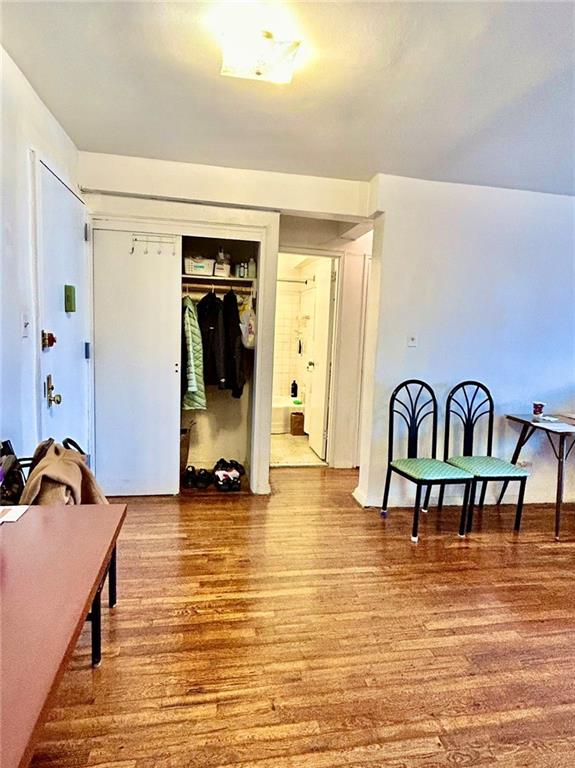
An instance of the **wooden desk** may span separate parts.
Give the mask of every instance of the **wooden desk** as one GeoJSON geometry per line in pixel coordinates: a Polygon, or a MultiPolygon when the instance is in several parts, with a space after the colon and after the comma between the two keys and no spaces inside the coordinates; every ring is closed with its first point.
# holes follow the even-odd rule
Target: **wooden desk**
{"type": "Polygon", "coordinates": [[[1,739],[0,765],[4,768],[24,768],[30,761],[36,736],[51,697],[55,691],[89,612],[99,610],[101,588],[115,551],[116,541],[126,513],[125,505],[32,507],[15,523],[6,523],[0,526],[1,678],[1,739]]]}
{"type": "MultiPolygon", "coordinates": [[[[560,520],[563,500],[564,478],[564,469],[565,463],[575,444],[575,420],[558,415],[559,422],[534,422],[532,415],[507,415],[506,419],[523,425],[511,461],[514,465],[518,462],[522,448],[537,430],[545,433],[556,457],[558,466],[557,475],[555,524],[555,538],[559,540],[560,526],[560,520]],[[558,444],[556,448],[552,435],[558,435],[558,444]],[[566,442],[571,437],[571,443],[566,449],[566,442]]],[[[501,504],[509,482],[504,482],[497,504],[501,504]]]]}

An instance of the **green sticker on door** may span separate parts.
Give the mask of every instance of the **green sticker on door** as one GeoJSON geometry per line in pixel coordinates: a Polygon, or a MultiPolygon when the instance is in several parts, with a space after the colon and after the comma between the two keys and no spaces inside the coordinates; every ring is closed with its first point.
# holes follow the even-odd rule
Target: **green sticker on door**
{"type": "Polygon", "coordinates": [[[71,285],[64,285],[64,296],[65,312],[76,312],[76,295],[75,286],[71,285]]]}

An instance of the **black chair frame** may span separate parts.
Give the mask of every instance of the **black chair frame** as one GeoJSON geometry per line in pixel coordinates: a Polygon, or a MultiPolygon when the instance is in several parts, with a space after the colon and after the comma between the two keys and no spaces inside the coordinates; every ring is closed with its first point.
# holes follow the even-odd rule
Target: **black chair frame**
{"type": "MultiPolygon", "coordinates": [[[[457,455],[470,456],[474,455],[475,428],[479,420],[487,416],[486,452],[480,455],[492,456],[494,416],[494,402],[489,390],[483,383],[473,380],[466,380],[458,384],[449,392],[446,402],[445,431],[444,438],[444,460],[448,461],[450,450],[451,424],[451,416],[458,417],[462,424],[463,452],[457,455]]],[[[466,527],[467,534],[471,531],[478,482],[482,483],[478,507],[483,510],[488,482],[511,482],[515,479],[520,485],[514,527],[515,532],[519,532],[520,528],[527,477],[513,478],[504,475],[485,478],[475,479],[472,484],[466,527]]],[[[438,509],[442,509],[444,488],[439,492],[438,509]]],[[[430,500],[427,495],[426,503],[430,500]]]]}
{"type": "Polygon", "coordinates": [[[416,485],[416,489],[411,540],[417,544],[420,511],[427,512],[427,508],[421,508],[422,491],[426,488],[426,498],[428,499],[432,486],[437,485],[442,493],[445,486],[451,484],[465,484],[465,491],[460,520],[459,535],[464,537],[468,514],[467,509],[470,498],[472,481],[457,479],[418,480],[392,465],[394,451],[395,419],[400,417],[407,427],[407,458],[418,458],[420,427],[427,417],[431,416],[432,422],[431,447],[431,458],[436,459],[437,431],[437,400],[434,392],[430,385],[420,379],[409,379],[398,385],[394,390],[390,398],[389,413],[388,450],[388,463],[381,512],[382,517],[386,519],[392,471],[412,482],[416,485]]]}

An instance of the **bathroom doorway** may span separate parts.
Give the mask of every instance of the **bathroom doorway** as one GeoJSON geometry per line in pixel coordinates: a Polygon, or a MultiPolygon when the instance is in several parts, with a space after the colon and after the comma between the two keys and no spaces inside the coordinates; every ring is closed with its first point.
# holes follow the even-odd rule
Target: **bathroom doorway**
{"type": "Polygon", "coordinates": [[[337,269],[337,259],[326,256],[280,253],[278,259],[275,330],[271,451],[271,466],[326,466],[328,453],[328,428],[337,269]]]}

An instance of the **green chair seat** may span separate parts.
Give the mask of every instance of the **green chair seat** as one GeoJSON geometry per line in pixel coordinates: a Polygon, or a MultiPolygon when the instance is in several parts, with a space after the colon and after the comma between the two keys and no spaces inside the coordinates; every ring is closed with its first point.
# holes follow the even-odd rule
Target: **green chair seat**
{"type": "Polygon", "coordinates": [[[442,461],[436,459],[426,458],[409,458],[395,460],[390,463],[392,467],[405,474],[417,481],[437,482],[446,480],[453,481],[462,481],[471,479],[473,475],[463,469],[442,461]]]}
{"type": "Polygon", "coordinates": [[[448,463],[473,475],[477,478],[487,479],[491,477],[510,479],[528,477],[529,473],[525,468],[517,466],[499,458],[490,456],[456,456],[448,459],[448,463]]]}

